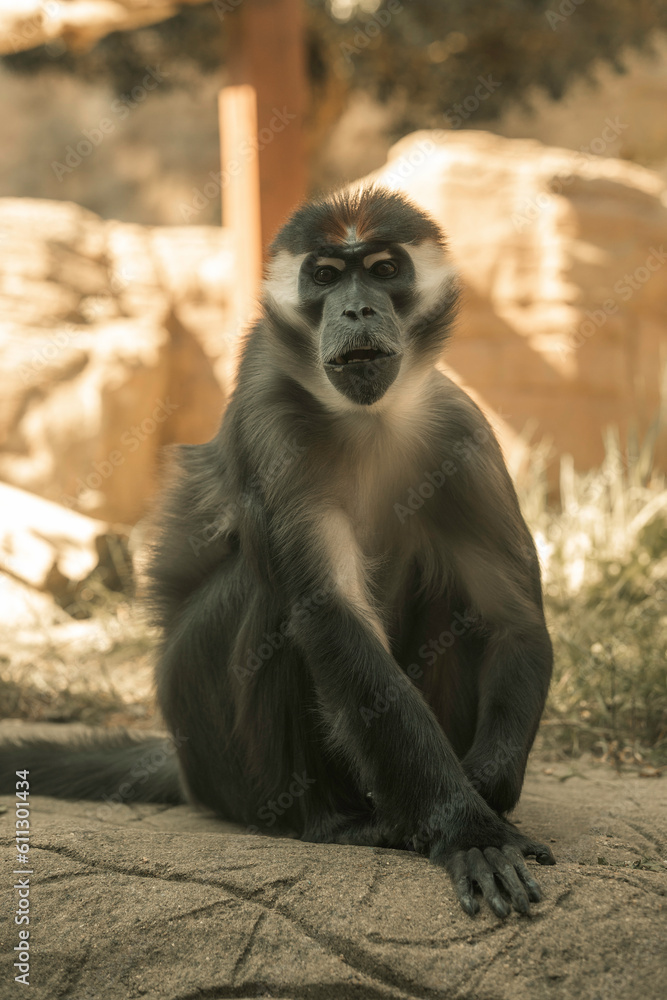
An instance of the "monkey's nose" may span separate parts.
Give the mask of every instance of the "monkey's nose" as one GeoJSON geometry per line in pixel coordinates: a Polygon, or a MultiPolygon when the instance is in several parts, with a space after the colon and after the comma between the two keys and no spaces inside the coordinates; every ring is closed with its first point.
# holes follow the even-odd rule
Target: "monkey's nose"
{"type": "Polygon", "coordinates": [[[368,306],[364,306],[356,310],[352,309],[347,309],[343,311],[343,316],[352,320],[357,320],[361,317],[365,318],[369,318],[375,315],[375,310],[368,306]]]}

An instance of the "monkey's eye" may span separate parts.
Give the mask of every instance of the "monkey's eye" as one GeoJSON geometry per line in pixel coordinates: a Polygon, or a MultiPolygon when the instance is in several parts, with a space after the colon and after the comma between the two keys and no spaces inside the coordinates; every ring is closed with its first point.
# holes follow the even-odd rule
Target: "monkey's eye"
{"type": "Polygon", "coordinates": [[[320,266],[315,269],[313,273],[313,280],[319,284],[328,284],[336,280],[339,276],[340,272],[337,268],[330,266],[320,266]]]}
{"type": "Polygon", "coordinates": [[[392,277],[398,273],[398,266],[393,260],[385,259],[374,263],[368,271],[375,276],[385,278],[392,277]]]}

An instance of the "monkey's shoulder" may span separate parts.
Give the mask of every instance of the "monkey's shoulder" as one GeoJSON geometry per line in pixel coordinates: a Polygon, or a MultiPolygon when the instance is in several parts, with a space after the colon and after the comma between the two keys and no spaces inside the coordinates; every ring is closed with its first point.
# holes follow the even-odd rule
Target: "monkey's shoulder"
{"type": "Polygon", "coordinates": [[[481,456],[502,462],[500,447],[495,433],[489,421],[479,406],[464,389],[447,376],[438,371],[433,383],[424,408],[428,424],[428,439],[443,452],[443,459],[448,454],[460,454],[472,450],[481,456]]]}

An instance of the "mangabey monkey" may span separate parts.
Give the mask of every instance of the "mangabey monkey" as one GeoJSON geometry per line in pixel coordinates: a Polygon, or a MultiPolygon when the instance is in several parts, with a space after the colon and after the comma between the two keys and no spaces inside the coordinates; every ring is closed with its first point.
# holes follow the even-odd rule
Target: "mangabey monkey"
{"type": "MultiPolygon", "coordinates": [[[[332,197],[300,208],[276,237],[262,295],[263,315],[246,338],[236,388],[217,436],[207,444],[179,448],[179,471],[166,495],[149,572],[154,606],[165,635],[156,683],[161,711],[177,739],[183,794],[233,821],[296,833],[304,840],[415,849],[449,870],[462,906],[472,916],[479,908],[475,883],[498,916],[525,911],[541,894],[522,857],[553,864],[551,851],[522,834],[502,816],[516,804],[550,680],[553,651],[544,621],[537,555],[492,429],[471,398],[435,368],[452,322],[458,291],[442,233],[434,221],[399,195],[377,188],[332,197]]],[[[71,752],[48,774],[45,754],[13,753],[18,766],[31,768],[32,791],[95,797],[118,788],[147,750],[127,739],[125,748],[106,752],[99,742],[77,766],[71,752]]],[[[156,786],[135,782],[133,797],[179,799],[176,775],[162,768],[156,786]]]]}

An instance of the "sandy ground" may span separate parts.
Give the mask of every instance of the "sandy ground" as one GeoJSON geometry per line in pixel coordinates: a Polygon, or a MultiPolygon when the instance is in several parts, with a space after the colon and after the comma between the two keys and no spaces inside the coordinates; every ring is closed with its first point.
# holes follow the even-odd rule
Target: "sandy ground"
{"type": "Polygon", "coordinates": [[[31,798],[30,903],[30,989],[13,982],[18,928],[12,920],[19,896],[15,884],[14,798],[2,797],[3,913],[0,982],[0,997],[180,1000],[268,997],[284,1000],[351,1000],[357,998],[444,998],[454,1000],[664,1000],[667,971],[667,780],[623,774],[601,765],[549,765],[533,760],[515,819],[524,830],[550,843],[559,862],[554,868],[533,867],[545,894],[528,918],[513,914],[503,923],[485,908],[472,920],[458,908],[446,874],[414,854],[380,849],[307,844],[292,840],[254,836],[189,808],[67,802],[36,796],[31,798]]]}

